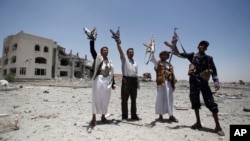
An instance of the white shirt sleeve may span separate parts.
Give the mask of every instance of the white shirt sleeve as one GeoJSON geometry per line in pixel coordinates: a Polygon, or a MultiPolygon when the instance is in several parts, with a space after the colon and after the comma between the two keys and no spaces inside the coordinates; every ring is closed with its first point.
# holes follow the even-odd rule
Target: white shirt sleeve
{"type": "Polygon", "coordinates": [[[158,64],[158,62],[155,57],[153,52],[152,55],[152,56],[150,60],[154,65],[155,68],[157,68],[158,64]]]}

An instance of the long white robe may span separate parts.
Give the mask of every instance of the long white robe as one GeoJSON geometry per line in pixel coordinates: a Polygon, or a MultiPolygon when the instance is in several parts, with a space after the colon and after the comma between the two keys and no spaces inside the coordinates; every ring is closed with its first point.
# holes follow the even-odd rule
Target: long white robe
{"type": "MultiPolygon", "coordinates": [[[[157,86],[157,95],[155,105],[155,113],[161,115],[168,113],[171,117],[173,114],[173,107],[174,99],[173,92],[173,88],[170,81],[166,80],[165,83],[165,84],[157,86]]],[[[153,54],[152,57],[150,61],[153,63],[155,68],[159,67],[158,66],[158,62],[155,58],[153,54]]],[[[166,62],[165,65],[167,68],[170,64],[166,62]]]]}
{"type": "Polygon", "coordinates": [[[92,97],[92,113],[95,114],[107,114],[108,108],[109,103],[111,94],[113,71],[113,66],[110,60],[108,64],[102,63],[101,70],[104,70],[107,64],[109,68],[110,67],[111,70],[110,71],[109,76],[105,77],[102,75],[96,75],[95,79],[93,79],[92,97]]]}

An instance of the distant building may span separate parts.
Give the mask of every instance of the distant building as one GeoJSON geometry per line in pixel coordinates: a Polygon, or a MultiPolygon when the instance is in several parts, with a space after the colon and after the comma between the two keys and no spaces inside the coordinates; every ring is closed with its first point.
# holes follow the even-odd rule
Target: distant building
{"type": "Polygon", "coordinates": [[[147,72],[146,72],[144,73],[143,74],[143,78],[142,76],[141,80],[147,82],[151,82],[152,80],[151,73],[147,72]]]}
{"type": "Polygon", "coordinates": [[[2,56],[1,61],[1,71],[0,78],[3,79],[7,75],[11,73],[15,73],[15,79],[21,79],[19,80],[26,79],[45,79],[47,80],[61,78],[67,78],[71,79],[80,78],[86,78],[88,75],[93,62],[87,60],[87,56],[84,58],[80,58],[78,54],[73,55],[71,50],[69,54],[65,53],[65,48],[59,45],[55,42],[53,40],[25,33],[22,31],[14,35],[7,36],[4,40],[2,56]]]}

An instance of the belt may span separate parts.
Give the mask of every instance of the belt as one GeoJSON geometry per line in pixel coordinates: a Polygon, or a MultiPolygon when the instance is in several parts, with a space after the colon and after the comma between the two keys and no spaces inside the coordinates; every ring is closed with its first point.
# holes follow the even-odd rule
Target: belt
{"type": "Polygon", "coordinates": [[[123,78],[132,79],[137,79],[137,77],[124,76],[123,77],[123,78]]]}
{"type": "Polygon", "coordinates": [[[105,70],[100,70],[98,73],[98,75],[103,75],[105,77],[109,76],[109,71],[105,70]]]}

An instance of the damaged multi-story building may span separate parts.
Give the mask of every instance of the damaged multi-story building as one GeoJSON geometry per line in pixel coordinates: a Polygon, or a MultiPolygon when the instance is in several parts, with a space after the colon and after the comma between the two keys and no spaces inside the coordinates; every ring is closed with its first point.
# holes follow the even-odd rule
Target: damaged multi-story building
{"type": "Polygon", "coordinates": [[[26,33],[22,31],[16,34],[8,36],[4,39],[2,56],[1,63],[1,71],[0,78],[2,79],[9,74],[14,74],[16,80],[46,80],[62,78],[67,78],[71,79],[80,78],[87,78],[91,68],[92,62],[87,59],[87,55],[83,58],[80,57],[78,53],[74,55],[72,52],[68,53],[65,52],[65,48],[59,45],[53,40],[26,33]]]}

